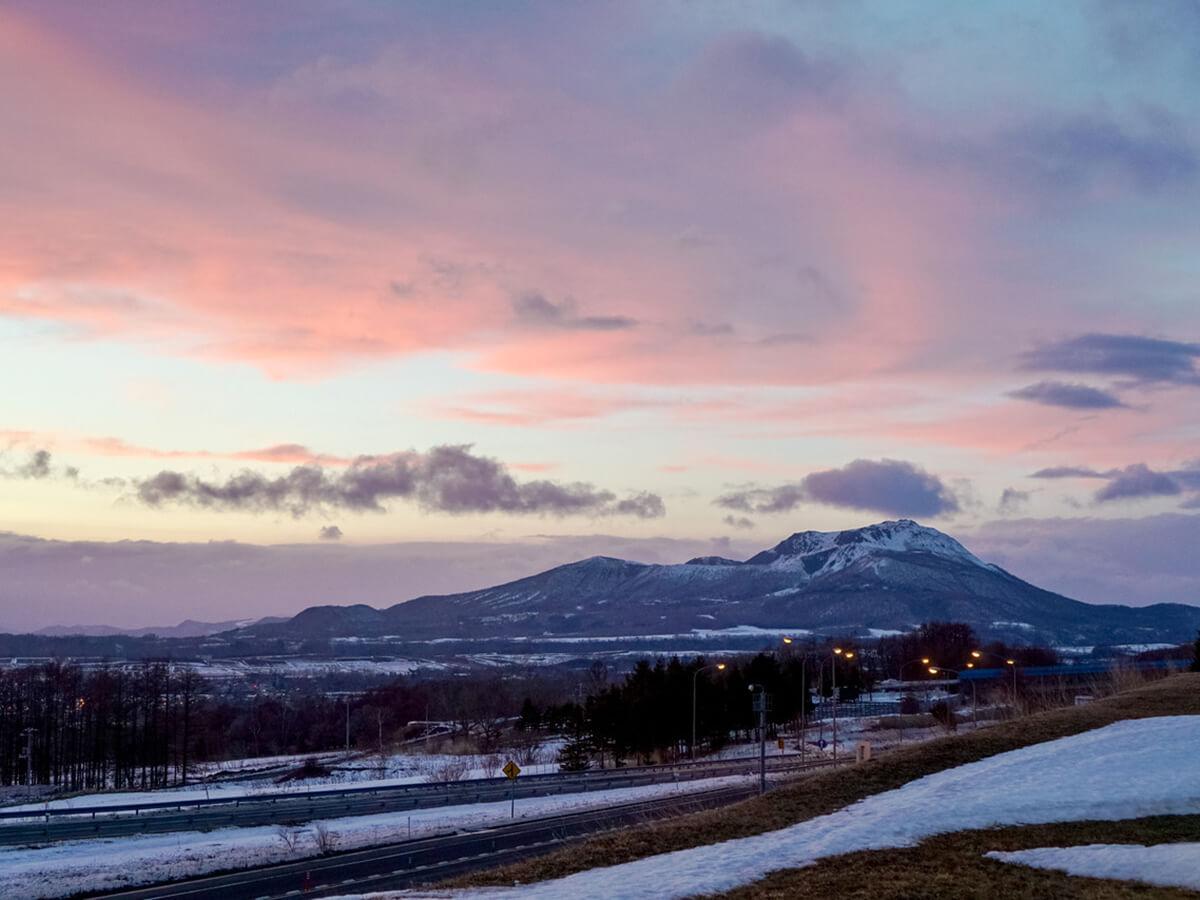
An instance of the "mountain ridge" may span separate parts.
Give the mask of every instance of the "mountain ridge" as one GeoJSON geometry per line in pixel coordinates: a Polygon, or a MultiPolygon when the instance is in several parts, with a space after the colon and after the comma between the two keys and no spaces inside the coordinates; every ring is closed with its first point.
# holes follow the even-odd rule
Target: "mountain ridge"
{"type": "Polygon", "coordinates": [[[800,531],[743,561],[700,556],[679,564],[649,564],[602,556],[590,557],[496,586],[456,594],[420,596],[382,609],[363,605],[309,607],[285,623],[257,625],[250,629],[257,635],[324,638],[386,634],[414,640],[617,635],[639,630],[647,636],[750,626],[815,631],[907,630],[932,619],[968,622],[983,636],[1063,644],[1186,641],[1200,628],[1200,607],[1172,604],[1135,607],[1087,604],[1037,587],[977,557],[950,535],[905,518],[837,532],[800,531]]]}

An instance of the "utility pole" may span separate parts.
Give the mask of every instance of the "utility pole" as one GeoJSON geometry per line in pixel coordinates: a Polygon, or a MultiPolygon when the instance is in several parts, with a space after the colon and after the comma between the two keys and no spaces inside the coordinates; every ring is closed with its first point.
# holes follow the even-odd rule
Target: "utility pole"
{"type": "Polygon", "coordinates": [[[27,790],[28,798],[32,801],[33,793],[33,737],[37,730],[32,727],[28,727],[22,732],[26,738],[26,745],[25,752],[27,776],[27,790]]]}
{"type": "Polygon", "coordinates": [[[832,737],[833,759],[836,764],[838,751],[837,730],[837,715],[838,693],[836,678],[836,659],[831,664],[832,693],[831,697],[832,703],[832,737]]]}

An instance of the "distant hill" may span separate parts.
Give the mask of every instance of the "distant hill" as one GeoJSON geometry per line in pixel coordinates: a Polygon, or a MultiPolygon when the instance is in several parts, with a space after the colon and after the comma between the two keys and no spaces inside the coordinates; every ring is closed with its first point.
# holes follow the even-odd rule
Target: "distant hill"
{"type": "Polygon", "coordinates": [[[945,533],[905,519],[840,532],[800,532],[744,561],[703,556],[678,565],[651,565],[606,557],[593,557],[495,587],[445,596],[424,596],[383,609],[363,605],[310,607],[289,620],[240,628],[234,635],[299,639],[394,636],[404,640],[562,636],[664,635],[749,626],[834,633],[865,633],[869,630],[908,630],[929,619],[968,622],[983,636],[1060,644],[1180,642],[1191,639],[1200,627],[1200,607],[1163,603],[1143,608],[1086,604],[1037,587],[975,556],[945,533]]]}
{"type": "Polygon", "coordinates": [[[172,626],[133,628],[123,628],[105,625],[84,625],[52,626],[36,631],[35,635],[49,637],[82,636],[98,637],[117,636],[140,637],[154,635],[165,638],[192,638],[203,637],[253,625],[287,622],[286,618],[270,617],[261,619],[235,620],[214,623],[197,621],[189,619],[172,626]]]}

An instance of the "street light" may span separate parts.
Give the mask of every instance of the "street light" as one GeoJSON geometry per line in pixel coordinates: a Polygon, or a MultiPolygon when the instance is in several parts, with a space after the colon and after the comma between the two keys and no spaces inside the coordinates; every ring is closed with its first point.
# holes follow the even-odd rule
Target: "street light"
{"type": "Polygon", "coordinates": [[[1001,656],[990,651],[972,650],[969,654],[976,659],[980,659],[984,656],[990,657],[1003,663],[1010,668],[1012,672],[1013,708],[1014,714],[1016,708],[1017,686],[1017,664],[1014,658],[1001,656]]]}
{"type": "Polygon", "coordinates": [[[698,668],[694,673],[693,678],[692,727],[692,741],[690,749],[690,756],[693,762],[695,759],[697,731],[696,727],[697,717],[697,687],[698,677],[701,672],[714,668],[722,672],[726,667],[726,663],[720,662],[721,663],[712,664],[698,668]]]}
{"type": "MultiPolygon", "coordinates": [[[[973,712],[973,730],[977,730],[978,726],[977,690],[974,680],[970,680],[970,684],[972,688],[973,712]]],[[[958,677],[962,676],[959,670],[948,669],[940,667],[930,667],[929,672],[935,675],[941,673],[948,673],[958,677]]],[[[972,664],[968,663],[969,668],[972,664]]]]}
{"type": "MultiPolygon", "coordinates": [[[[800,732],[798,736],[799,747],[801,754],[801,760],[803,763],[805,750],[805,734],[807,727],[806,713],[807,697],[805,679],[808,656],[806,652],[801,659],[801,703],[800,732]]],[[[784,635],[780,638],[784,645],[789,647],[795,642],[794,638],[784,635]]]]}
{"type": "Polygon", "coordinates": [[[837,715],[838,693],[836,678],[836,658],[840,656],[847,660],[852,660],[855,655],[852,651],[843,649],[835,646],[832,651],[831,660],[832,714],[832,732],[833,760],[836,764],[838,751],[837,736],[837,715]]]}

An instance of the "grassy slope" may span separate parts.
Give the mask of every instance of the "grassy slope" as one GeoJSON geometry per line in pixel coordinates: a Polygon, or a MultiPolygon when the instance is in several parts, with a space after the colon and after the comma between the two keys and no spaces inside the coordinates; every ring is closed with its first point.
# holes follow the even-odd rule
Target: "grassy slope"
{"type": "Polygon", "coordinates": [[[853,853],[827,859],[807,868],[778,871],[758,882],[721,895],[729,900],[762,900],[803,896],[826,896],[846,900],[899,900],[952,897],[956,900],[991,900],[998,897],[1026,900],[1108,900],[1112,898],[1197,898],[1196,892],[1102,879],[1085,878],[996,861],[983,856],[987,851],[1101,843],[1146,845],[1200,840],[1200,816],[1167,816],[1115,822],[1096,821],[965,831],[930,838],[914,848],[853,853]]]}
{"type": "Polygon", "coordinates": [[[769,795],[717,810],[699,813],[661,823],[607,833],[547,855],[505,867],[473,874],[449,883],[456,886],[512,884],[560,877],[582,870],[621,863],[656,854],[762,833],[834,811],[867,796],[893,789],[919,777],[1021,747],[1083,732],[1125,719],[1181,714],[1200,715],[1200,674],[1180,674],[1082,706],[1054,710],[897,750],[867,764],[814,775],[772,791],[769,795]]]}

